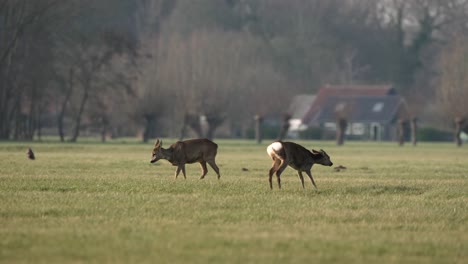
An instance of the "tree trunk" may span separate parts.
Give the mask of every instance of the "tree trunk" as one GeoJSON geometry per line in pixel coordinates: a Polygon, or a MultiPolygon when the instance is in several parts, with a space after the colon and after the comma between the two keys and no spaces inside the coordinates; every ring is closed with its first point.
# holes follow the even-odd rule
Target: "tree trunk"
{"type": "Polygon", "coordinates": [[[105,117],[102,118],[101,136],[101,142],[104,143],[106,142],[106,136],[108,127],[108,123],[109,123],[107,118],[105,117]]]}
{"type": "Polygon", "coordinates": [[[344,140],[347,126],[347,120],[344,118],[338,118],[337,122],[336,137],[336,142],[338,146],[340,146],[344,144],[344,140]]]}
{"type": "Polygon", "coordinates": [[[16,105],[19,97],[18,93],[18,89],[11,79],[14,78],[13,75],[15,75],[11,69],[12,59],[12,54],[9,54],[3,65],[1,61],[0,64],[0,79],[2,87],[0,87],[0,139],[9,139],[13,128],[12,126],[15,121],[14,116],[16,113],[16,105]]]}
{"type": "Polygon", "coordinates": [[[261,144],[262,140],[262,128],[263,118],[261,115],[257,114],[254,118],[255,122],[255,137],[257,144],[261,144]]]}
{"type": "Polygon", "coordinates": [[[180,131],[179,137],[179,141],[181,141],[185,138],[187,126],[187,114],[185,114],[183,119],[183,123],[181,128],[180,131]]]}
{"type": "Polygon", "coordinates": [[[148,113],[144,115],[144,116],[146,123],[145,129],[143,135],[143,142],[146,143],[150,140],[148,139],[155,134],[155,123],[157,118],[155,113],[148,113]]]}
{"type": "Polygon", "coordinates": [[[38,115],[37,122],[37,136],[39,141],[42,141],[42,122],[41,118],[42,120],[41,111],[38,115]]]}
{"type": "Polygon", "coordinates": [[[224,121],[224,117],[216,115],[207,115],[206,118],[206,120],[208,124],[208,128],[206,137],[211,140],[214,138],[214,134],[216,130],[224,121]]]}
{"type": "Polygon", "coordinates": [[[33,85],[32,90],[30,97],[30,105],[29,112],[26,118],[26,124],[25,139],[29,140],[33,140],[34,134],[36,129],[37,117],[37,112],[39,111],[37,108],[37,103],[39,100],[39,98],[37,98],[37,93],[35,85],[34,87],[33,85]]]}
{"type": "Polygon", "coordinates": [[[397,132],[398,144],[401,146],[405,145],[404,144],[404,125],[405,121],[403,119],[399,119],[398,122],[397,132]]]}
{"type": "Polygon", "coordinates": [[[415,117],[413,117],[410,122],[411,130],[411,138],[413,146],[416,146],[417,144],[417,118],[415,117]]]}
{"type": "Polygon", "coordinates": [[[285,114],[283,117],[282,124],[279,133],[278,137],[278,141],[281,141],[286,138],[287,133],[289,129],[290,124],[289,121],[291,117],[289,114],[285,114]]]}
{"type": "Polygon", "coordinates": [[[23,133],[25,129],[25,119],[24,115],[20,112],[21,107],[20,100],[21,99],[17,98],[15,100],[14,106],[11,113],[11,119],[14,123],[15,124],[14,128],[13,139],[16,140],[20,140],[23,136],[22,132],[23,133]]]}
{"type": "Polygon", "coordinates": [[[85,106],[89,96],[89,91],[88,93],[89,86],[87,87],[85,87],[85,91],[82,99],[80,105],[78,113],[75,120],[75,125],[73,135],[71,139],[70,138],[70,142],[76,142],[79,135],[79,133],[81,126],[82,115],[84,111],[85,106]]]}
{"type": "MultiPolygon", "coordinates": [[[[9,139],[10,135],[11,123],[11,119],[9,119],[9,109],[11,97],[10,90],[11,85],[9,83],[9,77],[11,76],[9,72],[10,68],[11,60],[11,55],[8,49],[3,49],[0,53],[1,54],[0,61],[0,139],[9,139]]],[[[1,38],[2,37],[8,34],[2,34],[1,38]]]]}
{"type": "Polygon", "coordinates": [[[464,122],[464,118],[457,117],[454,119],[455,127],[454,136],[456,145],[460,147],[463,143],[460,135],[462,131],[462,127],[464,122]]]}
{"type": "Polygon", "coordinates": [[[73,68],[71,68],[69,74],[69,78],[66,92],[65,97],[61,105],[61,107],[58,116],[57,115],[58,132],[60,139],[61,142],[64,142],[65,138],[64,127],[64,120],[66,109],[67,106],[72,94],[73,88],[73,79],[74,73],[73,68]]]}
{"type": "Polygon", "coordinates": [[[101,143],[106,143],[106,136],[107,130],[106,125],[103,125],[102,129],[101,130],[101,143]]]}
{"type": "Polygon", "coordinates": [[[185,137],[186,128],[187,126],[191,128],[197,135],[197,137],[201,138],[203,135],[201,126],[200,122],[200,118],[199,115],[191,114],[189,114],[187,113],[184,118],[184,132],[183,130],[184,135],[181,135],[181,137],[185,137]]]}
{"type": "Polygon", "coordinates": [[[58,131],[61,143],[62,142],[64,142],[64,130],[63,123],[64,115],[64,111],[61,110],[57,118],[58,131]]]}

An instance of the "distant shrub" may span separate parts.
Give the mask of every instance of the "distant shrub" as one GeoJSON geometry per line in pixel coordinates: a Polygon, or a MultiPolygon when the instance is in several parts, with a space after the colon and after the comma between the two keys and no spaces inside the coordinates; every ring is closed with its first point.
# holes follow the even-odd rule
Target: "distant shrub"
{"type": "Polygon", "coordinates": [[[453,139],[453,133],[435,128],[429,127],[425,127],[423,128],[419,128],[417,133],[417,137],[419,141],[452,141],[453,139]]]}

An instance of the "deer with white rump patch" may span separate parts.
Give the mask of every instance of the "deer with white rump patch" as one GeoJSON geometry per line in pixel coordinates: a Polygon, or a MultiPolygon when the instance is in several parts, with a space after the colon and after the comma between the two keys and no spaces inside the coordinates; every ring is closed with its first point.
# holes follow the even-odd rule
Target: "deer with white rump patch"
{"type": "Polygon", "coordinates": [[[179,141],[173,144],[167,149],[162,148],[162,142],[157,138],[152,154],[152,158],[150,162],[154,163],[160,159],[164,159],[170,162],[173,166],[177,166],[175,174],[175,178],[177,178],[181,170],[185,179],[186,177],[185,168],[185,164],[189,164],[198,162],[201,166],[202,172],[200,179],[204,178],[208,171],[206,164],[208,163],[214,170],[217,174],[219,180],[220,176],[219,169],[215,162],[215,158],[217,153],[217,144],[207,139],[194,139],[182,141],[179,141]]]}
{"type": "Polygon", "coordinates": [[[306,172],[315,188],[317,188],[311,173],[312,166],[315,164],[320,164],[326,166],[332,166],[333,164],[326,152],[323,150],[318,151],[314,150],[310,151],[298,144],[291,142],[282,142],[278,141],[271,144],[267,147],[267,153],[272,158],[273,162],[272,166],[269,172],[269,182],[271,190],[272,188],[272,177],[274,173],[276,173],[279,189],[281,189],[281,184],[280,175],[288,165],[297,171],[303,187],[304,189],[304,180],[302,172],[306,172]]]}

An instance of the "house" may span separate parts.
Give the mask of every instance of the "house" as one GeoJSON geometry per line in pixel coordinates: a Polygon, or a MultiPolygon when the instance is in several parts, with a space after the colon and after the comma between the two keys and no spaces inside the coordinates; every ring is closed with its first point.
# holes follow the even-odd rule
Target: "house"
{"type": "Polygon", "coordinates": [[[317,116],[322,108],[325,102],[329,97],[334,96],[375,96],[396,95],[396,90],[390,85],[326,85],[319,90],[314,101],[312,105],[310,105],[309,109],[302,119],[302,123],[311,126],[316,126],[320,124],[317,121],[317,116]]]}
{"type": "Polygon", "coordinates": [[[336,130],[336,122],[338,118],[344,118],[347,122],[347,127],[346,134],[349,138],[372,140],[391,140],[395,138],[397,131],[398,120],[408,116],[408,109],[405,101],[400,95],[386,95],[382,96],[331,96],[326,98],[315,120],[323,128],[325,133],[334,137],[336,130]]]}
{"type": "Polygon", "coordinates": [[[348,123],[346,134],[350,137],[354,138],[378,140],[389,140],[394,137],[396,128],[396,123],[400,117],[408,116],[408,112],[406,104],[403,98],[399,96],[393,86],[389,85],[326,85],[320,89],[316,95],[299,95],[294,98],[290,108],[291,118],[289,136],[297,136],[299,132],[311,127],[321,127],[331,137],[336,132],[336,124],[337,118],[345,118],[348,123]]]}

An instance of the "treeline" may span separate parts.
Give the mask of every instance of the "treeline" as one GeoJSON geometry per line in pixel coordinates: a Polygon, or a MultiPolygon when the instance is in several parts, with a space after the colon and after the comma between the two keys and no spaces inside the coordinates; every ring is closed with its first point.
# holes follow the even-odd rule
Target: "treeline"
{"type": "Polygon", "coordinates": [[[215,135],[244,136],[253,125],[255,115],[281,117],[287,110],[290,98],[297,93],[313,93],[323,84],[393,83],[405,95],[415,115],[455,119],[463,123],[468,112],[468,106],[463,99],[468,97],[468,43],[467,38],[468,0],[288,0],[119,0],[68,0],[2,0],[0,4],[0,139],[30,140],[52,130],[63,140],[76,141],[81,132],[100,133],[104,141],[107,135],[120,136],[141,134],[144,140],[156,136],[182,137],[188,133],[211,137],[215,135]]]}

